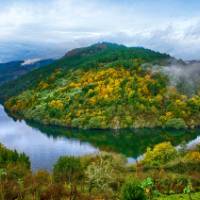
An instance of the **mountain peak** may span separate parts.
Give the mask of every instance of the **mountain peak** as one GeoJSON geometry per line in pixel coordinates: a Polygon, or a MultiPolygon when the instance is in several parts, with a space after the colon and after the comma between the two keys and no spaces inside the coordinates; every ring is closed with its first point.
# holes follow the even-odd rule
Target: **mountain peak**
{"type": "Polygon", "coordinates": [[[121,47],[125,47],[125,46],[120,44],[109,42],[99,42],[97,43],[96,43],[90,46],[90,47],[103,48],[114,48],[121,47]]]}
{"type": "Polygon", "coordinates": [[[125,46],[114,43],[106,42],[100,42],[95,44],[94,44],[90,46],[81,48],[77,48],[69,51],[65,54],[65,57],[83,56],[94,54],[102,51],[106,49],[111,49],[122,48],[122,47],[126,48],[125,46]]]}

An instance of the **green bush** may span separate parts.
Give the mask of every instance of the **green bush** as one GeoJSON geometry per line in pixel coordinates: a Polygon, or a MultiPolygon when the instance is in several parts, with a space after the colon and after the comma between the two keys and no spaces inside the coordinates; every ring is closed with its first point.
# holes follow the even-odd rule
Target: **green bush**
{"type": "Polygon", "coordinates": [[[72,127],[79,127],[80,125],[80,119],[78,118],[74,118],[72,121],[72,127]]]}
{"type": "Polygon", "coordinates": [[[82,174],[82,168],[81,163],[79,158],[69,156],[61,156],[58,160],[54,166],[53,171],[54,178],[57,180],[61,180],[65,182],[72,183],[78,181],[82,174]]]}
{"type": "Polygon", "coordinates": [[[153,149],[149,148],[148,147],[146,154],[145,152],[143,163],[147,165],[148,166],[158,166],[163,165],[172,160],[176,158],[177,154],[177,150],[172,146],[170,142],[165,142],[155,145],[153,149]]]}
{"type": "Polygon", "coordinates": [[[91,128],[100,128],[101,126],[101,122],[99,117],[94,117],[90,118],[90,119],[88,123],[88,127],[91,128]]]}
{"type": "MultiPolygon", "coordinates": [[[[178,194],[176,195],[165,195],[164,197],[164,195],[156,199],[157,200],[187,200],[189,199],[187,194],[178,194]]],[[[191,194],[192,200],[199,200],[200,194],[200,192],[196,193],[191,194]]]]}
{"type": "Polygon", "coordinates": [[[130,180],[126,182],[125,183],[122,187],[121,194],[121,200],[146,200],[147,198],[144,191],[141,186],[139,181],[134,180],[130,180]]]}
{"type": "Polygon", "coordinates": [[[170,119],[166,122],[165,127],[168,128],[182,129],[187,127],[186,123],[185,122],[182,118],[174,118],[170,119]]]}

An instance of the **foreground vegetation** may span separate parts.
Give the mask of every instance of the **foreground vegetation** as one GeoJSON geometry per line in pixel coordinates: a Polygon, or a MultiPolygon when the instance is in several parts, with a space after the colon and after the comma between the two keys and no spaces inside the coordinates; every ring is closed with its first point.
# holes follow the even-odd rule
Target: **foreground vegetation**
{"type": "MultiPolygon", "coordinates": [[[[188,194],[180,194],[176,195],[169,195],[167,196],[165,195],[161,197],[157,198],[157,200],[187,200],[189,199],[188,194]]],[[[191,199],[194,200],[199,200],[200,196],[200,192],[195,193],[191,194],[191,199]]]]}
{"type": "Polygon", "coordinates": [[[28,200],[36,199],[47,200],[66,200],[70,199],[79,200],[94,200],[101,199],[114,200],[118,199],[123,200],[142,200],[153,199],[157,200],[170,199],[192,199],[194,200],[199,198],[200,184],[200,149],[187,150],[183,144],[177,151],[168,141],[154,146],[154,148],[148,148],[142,160],[138,160],[135,164],[128,164],[123,156],[118,154],[102,152],[98,154],[81,157],[70,157],[64,156],[59,158],[57,162],[54,166],[52,172],[41,170],[35,172],[31,172],[30,167],[30,163],[27,156],[8,149],[1,145],[0,150],[0,195],[2,200],[10,200],[14,199],[21,200],[23,199],[28,200]]]}

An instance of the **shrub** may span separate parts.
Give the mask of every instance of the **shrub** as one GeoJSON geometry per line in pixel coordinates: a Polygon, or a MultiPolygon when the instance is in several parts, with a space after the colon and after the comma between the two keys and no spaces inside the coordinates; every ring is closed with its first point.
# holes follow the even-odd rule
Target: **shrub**
{"type": "Polygon", "coordinates": [[[164,143],[157,144],[153,149],[149,148],[148,148],[146,153],[145,154],[143,162],[148,165],[153,166],[157,166],[165,164],[170,161],[174,159],[177,155],[177,150],[172,146],[170,142],[162,142],[164,143]]]}
{"type": "Polygon", "coordinates": [[[89,191],[92,191],[90,190],[95,189],[102,192],[106,192],[109,190],[110,193],[111,191],[110,184],[114,182],[114,176],[111,164],[108,160],[103,160],[103,159],[101,156],[96,162],[92,162],[87,168],[86,170],[87,182],[89,187],[89,191]]]}
{"type": "Polygon", "coordinates": [[[184,157],[184,161],[189,162],[200,162],[200,152],[196,151],[189,151],[184,157]]]}
{"type": "Polygon", "coordinates": [[[100,128],[101,126],[101,122],[99,117],[94,117],[90,118],[90,119],[88,123],[89,128],[100,128]]]}
{"type": "Polygon", "coordinates": [[[48,185],[51,181],[51,177],[49,173],[49,172],[42,170],[40,170],[36,172],[33,177],[34,177],[35,182],[37,182],[37,184],[41,186],[42,185],[48,185]]]}
{"type": "Polygon", "coordinates": [[[143,181],[141,184],[141,186],[145,191],[145,192],[149,199],[150,197],[150,200],[153,196],[153,192],[154,182],[152,178],[149,177],[144,180],[143,181]]]}
{"type": "Polygon", "coordinates": [[[187,126],[185,122],[182,118],[173,118],[171,119],[170,119],[166,122],[165,127],[167,128],[171,128],[180,129],[188,127],[187,126]]]}
{"type": "Polygon", "coordinates": [[[135,180],[130,180],[126,182],[125,183],[122,187],[121,194],[121,200],[145,200],[147,199],[145,193],[140,184],[141,183],[135,180]]]}
{"type": "Polygon", "coordinates": [[[72,127],[79,127],[80,125],[80,119],[79,118],[75,118],[73,119],[72,120],[72,127]]]}
{"type": "Polygon", "coordinates": [[[62,180],[66,182],[71,183],[75,182],[79,179],[82,174],[82,168],[81,163],[79,158],[65,156],[61,156],[58,160],[56,164],[54,165],[53,172],[55,179],[60,180],[62,180]]]}

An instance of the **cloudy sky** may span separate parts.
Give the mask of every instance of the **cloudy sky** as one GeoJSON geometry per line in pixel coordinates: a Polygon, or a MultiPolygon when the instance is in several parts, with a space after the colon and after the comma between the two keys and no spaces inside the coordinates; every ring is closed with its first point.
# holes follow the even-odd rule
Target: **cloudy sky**
{"type": "Polygon", "coordinates": [[[97,42],[106,41],[121,43],[130,46],[141,46],[168,53],[178,58],[189,59],[200,59],[200,0],[102,0],[0,0],[0,62],[22,59],[35,58],[45,58],[62,56],[68,50],[74,48],[92,44],[97,42]]]}

